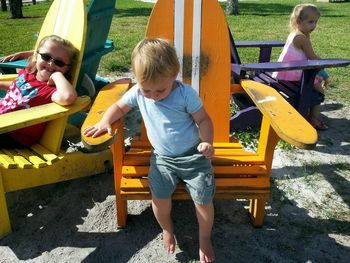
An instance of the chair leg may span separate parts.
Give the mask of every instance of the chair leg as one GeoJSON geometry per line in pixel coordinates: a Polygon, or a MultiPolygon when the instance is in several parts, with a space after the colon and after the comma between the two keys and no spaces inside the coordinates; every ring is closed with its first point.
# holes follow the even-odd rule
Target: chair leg
{"type": "Polygon", "coordinates": [[[264,217],[265,211],[266,198],[260,198],[258,199],[252,199],[250,200],[250,204],[249,213],[254,227],[261,227],[263,224],[264,217]]]}
{"type": "Polygon", "coordinates": [[[123,228],[126,226],[127,212],[127,200],[124,200],[122,199],[120,194],[116,194],[116,200],[117,208],[116,206],[117,212],[117,227],[119,228],[123,228]]]}
{"type": "Polygon", "coordinates": [[[11,227],[6,200],[3,184],[2,179],[0,174],[0,239],[6,236],[7,234],[11,233],[11,227]]]}

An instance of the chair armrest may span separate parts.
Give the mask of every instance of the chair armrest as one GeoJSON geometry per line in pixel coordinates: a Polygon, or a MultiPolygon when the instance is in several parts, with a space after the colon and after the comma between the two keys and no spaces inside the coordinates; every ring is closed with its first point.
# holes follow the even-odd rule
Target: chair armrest
{"type": "Polygon", "coordinates": [[[0,68],[3,73],[8,74],[12,74],[16,73],[16,69],[19,68],[23,68],[28,64],[28,60],[26,59],[21,59],[23,60],[19,60],[8,62],[4,62],[0,63],[0,68]]]}
{"type": "Polygon", "coordinates": [[[274,47],[283,47],[285,43],[281,41],[238,41],[234,43],[236,44],[234,45],[238,48],[246,47],[244,48],[258,48],[260,49],[259,56],[259,63],[268,62],[270,61],[272,49],[274,47]]]}
{"type": "Polygon", "coordinates": [[[76,112],[81,111],[86,108],[90,103],[90,98],[86,96],[81,96],[83,97],[78,97],[76,101],[72,104],[68,106],[63,106],[55,103],[51,103],[38,106],[27,109],[20,110],[0,115],[0,134],[5,133],[22,128],[34,125],[40,123],[49,121],[61,117],[70,115],[76,112]]]}
{"type": "Polygon", "coordinates": [[[280,138],[291,144],[303,149],[313,149],[317,141],[317,133],[315,129],[275,90],[273,88],[257,82],[249,80],[242,80],[241,84],[244,89],[264,116],[268,118],[272,127],[280,138]]]}
{"type": "Polygon", "coordinates": [[[322,59],[318,60],[304,60],[300,61],[278,62],[270,62],[254,64],[242,64],[239,66],[242,71],[261,71],[270,72],[277,71],[296,70],[321,69],[331,67],[342,67],[346,66],[350,64],[350,60],[342,59],[322,59]]]}
{"type": "Polygon", "coordinates": [[[0,75],[0,81],[11,81],[15,80],[15,78],[19,75],[17,74],[3,74],[5,75],[0,75]]]}
{"type": "Polygon", "coordinates": [[[285,43],[286,42],[275,40],[271,40],[273,41],[235,41],[235,45],[237,48],[250,47],[256,48],[269,47],[283,47],[285,43]]]}
{"type": "Polygon", "coordinates": [[[115,122],[112,126],[113,131],[113,135],[107,134],[107,133],[95,138],[85,136],[83,132],[86,127],[95,125],[96,123],[100,121],[103,115],[108,108],[114,103],[121,98],[124,93],[132,86],[131,80],[125,80],[123,84],[119,81],[113,82],[107,85],[100,90],[81,128],[81,136],[84,146],[88,149],[92,151],[98,151],[102,150],[106,148],[114,142],[117,136],[119,129],[123,129],[123,122],[119,121],[115,122]]]}

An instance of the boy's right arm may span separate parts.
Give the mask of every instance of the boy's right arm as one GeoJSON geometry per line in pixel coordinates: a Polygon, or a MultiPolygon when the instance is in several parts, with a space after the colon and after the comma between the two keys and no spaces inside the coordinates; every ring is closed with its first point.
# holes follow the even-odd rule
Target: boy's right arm
{"type": "Polygon", "coordinates": [[[93,126],[89,126],[84,129],[84,134],[89,137],[97,137],[107,132],[111,135],[113,135],[112,126],[113,123],[118,120],[122,117],[133,108],[125,104],[120,100],[117,101],[117,102],[110,106],[104,114],[101,120],[93,126]]]}

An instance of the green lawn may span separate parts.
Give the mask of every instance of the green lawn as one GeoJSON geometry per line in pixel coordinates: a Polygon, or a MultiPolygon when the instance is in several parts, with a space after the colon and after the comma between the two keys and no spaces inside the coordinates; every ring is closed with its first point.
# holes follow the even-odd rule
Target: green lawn
{"type": "MultiPolygon", "coordinates": [[[[324,58],[350,58],[350,50],[349,46],[350,38],[350,3],[319,3],[315,1],[275,0],[239,0],[240,15],[236,16],[228,16],[227,19],[235,40],[285,40],[288,34],[288,26],[289,16],[293,6],[301,2],[315,2],[320,9],[322,14],[317,29],[312,35],[312,40],[317,54],[324,58]]],[[[129,69],[131,51],[138,41],[143,37],[147,23],[153,4],[130,0],[117,0],[116,13],[113,19],[109,36],[114,42],[116,47],[115,51],[105,56],[101,62],[100,75],[113,74],[121,74],[129,69]]],[[[51,1],[23,7],[23,13],[27,18],[14,20],[9,18],[8,12],[0,12],[0,30],[1,34],[0,49],[0,56],[18,51],[31,49],[34,45],[34,34],[39,30],[51,1]]],[[[327,70],[331,76],[331,86],[326,96],[346,104],[350,99],[350,67],[327,70]]],[[[246,49],[239,51],[243,63],[256,62],[257,50],[246,49]]],[[[272,56],[273,61],[277,59],[281,49],[274,49],[272,56]]]]}

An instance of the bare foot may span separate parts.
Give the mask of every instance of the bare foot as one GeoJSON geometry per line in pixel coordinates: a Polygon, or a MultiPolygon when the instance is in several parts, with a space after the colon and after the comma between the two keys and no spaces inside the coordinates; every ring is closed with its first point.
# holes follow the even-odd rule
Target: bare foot
{"type": "Polygon", "coordinates": [[[208,240],[204,240],[201,242],[200,243],[199,254],[199,258],[201,263],[214,262],[215,258],[215,256],[211,241],[210,239],[208,240]]]}
{"type": "Polygon", "coordinates": [[[173,254],[175,252],[175,248],[176,244],[175,238],[173,233],[169,233],[168,231],[163,230],[163,240],[164,246],[165,248],[168,253],[173,254]]]}

